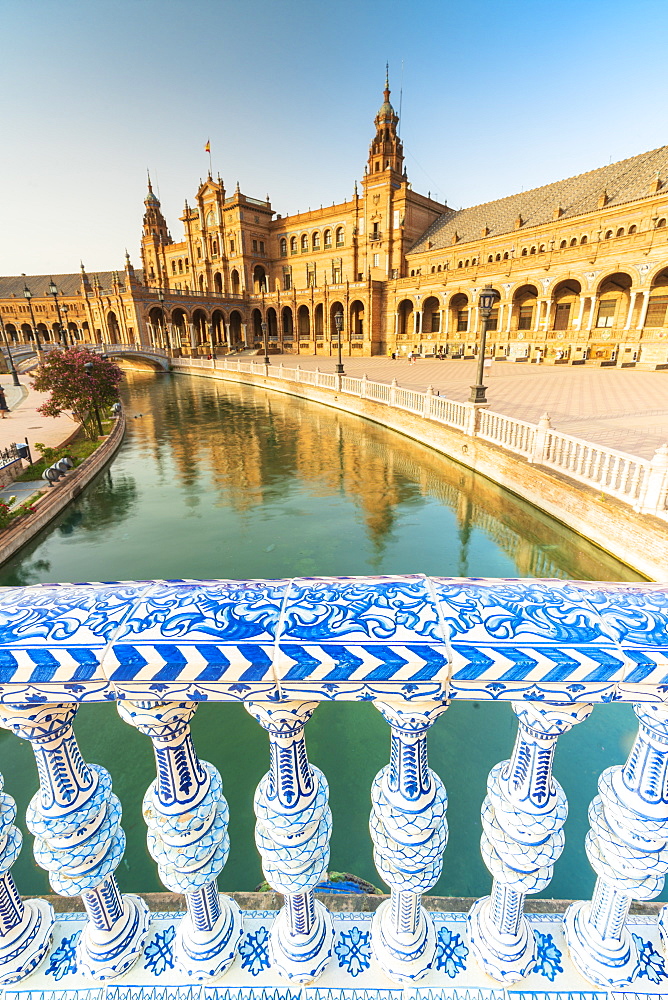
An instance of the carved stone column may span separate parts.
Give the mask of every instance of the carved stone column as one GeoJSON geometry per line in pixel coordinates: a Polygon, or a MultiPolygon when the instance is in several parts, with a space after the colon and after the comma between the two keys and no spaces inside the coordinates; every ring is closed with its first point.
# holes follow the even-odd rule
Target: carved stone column
{"type": "Polygon", "coordinates": [[[391,899],[381,904],[374,916],[372,926],[372,950],[384,973],[395,982],[412,982],[424,976],[432,966],[435,950],[435,933],[431,916],[422,908],[420,898],[439,879],[448,833],[446,820],[447,796],[441,780],[427,765],[427,732],[435,720],[448,707],[442,704],[422,703],[400,705],[376,702],[377,707],[391,727],[391,762],[377,774],[372,787],[371,835],[374,843],[374,859],[379,874],[391,889],[391,899]]]}
{"type": "Polygon", "coordinates": [[[140,956],[149,925],[148,906],[136,895],[121,895],[113,873],[122,858],[125,846],[125,836],[120,826],[121,805],[111,790],[111,777],[102,766],[84,763],[71,726],[78,707],[72,704],[35,706],[0,706],[0,725],[31,743],[38,769],[40,788],[29,805],[26,817],[27,826],[35,836],[34,852],[37,863],[48,872],[53,891],[65,896],[81,895],[89,918],[77,944],[77,963],[79,971],[99,981],[118,976],[131,967],[140,956]]]}
{"type": "Polygon", "coordinates": [[[588,858],[598,877],[591,902],[572,903],[565,915],[565,932],[571,958],[581,973],[592,982],[604,988],[623,989],[633,980],[638,961],[637,948],[625,923],[631,902],[651,900],[662,890],[668,866],[668,705],[640,704],[633,707],[639,721],[638,734],[625,765],[608,768],[601,774],[598,784],[599,793],[589,807],[590,830],[585,842],[588,858]]]}
{"type": "Polygon", "coordinates": [[[176,965],[196,981],[219,977],[233,962],[242,932],[242,915],[235,901],[217,891],[216,878],[225,865],[229,851],[228,821],[229,811],[223,792],[220,774],[212,764],[198,759],[190,732],[190,721],[197,707],[196,702],[164,703],[125,701],[117,704],[120,717],[151,738],[156,759],[157,777],[144,796],[143,811],[148,828],[148,849],[158,866],[162,882],[171,891],[185,894],[188,911],[179,926],[174,945],[176,965]]]}
{"type": "Polygon", "coordinates": [[[15,801],[3,791],[3,780],[0,776],[0,984],[14,983],[25,978],[40,965],[49,948],[55,916],[51,905],[44,900],[36,899],[22,901],[16,888],[10,869],[20,853],[22,842],[22,833],[14,824],[16,809],[15,801]]]}
{"type": "Polygon", "coordinates": [[[535,963],[534,936],[523,913],[524,895],[539,892],[551,882],[554,864],[562,852],[564,843],[563,827],[568,810],[565,794],[551,773],[557,738],[590,715],[592,706],[583,704],[567,705],[515,702],[512,706],[520,722],[512,758],[495,765],[488,778],[488,793],[483,804],[481,849],[484,861],[494,879],[491,895],[478,900],[471,909],[467,923],[471,948],[487,976],[506,983],[513,983],[530,973],[535,963]]]}
{"type": "Polygon", "coordinates": [[[269,733],[271,762],[270,770],[262,779],[255,794],[256,843],[261,855],[264,874],[271,887],[285,896],[285,904],[275,919],[270,934],[269,951],[271,960],[280,973],[297,982],[308,982],[321,974],[331,957],[334,934],[331,916],[323,904],[314,899],[313,889],[327,874],[331,828],[331,814],[328,804],[328,785],[323,774],[308,762],[303,728],[317,706],[315,702],[286,702],[279,705],[251,701],[245,707],[269,733]]]}

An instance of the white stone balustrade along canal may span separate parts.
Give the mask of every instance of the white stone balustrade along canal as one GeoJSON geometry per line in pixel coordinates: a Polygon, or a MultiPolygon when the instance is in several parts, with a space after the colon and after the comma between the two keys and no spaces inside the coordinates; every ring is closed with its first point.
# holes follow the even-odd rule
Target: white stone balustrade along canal
{"type": "Polygon", "coordinates": [[[141,991],[168,985],[202,990],[219,981],[231,998],[280,997],[349,1000],[369,989],[426,1000],[447,986],[449,997],[502,998],[514,982],[524,997],[545,996],[545,975],[558,995],[598,996],[665,996],[668,979],[668,908],[641,918],[630,912],[632,902],[656,899],[668,869],[668,585],[432,578],[413,576],[250,581],[182,581],[0,588],[0,725],[31,745],[40,783],[26,816],[38,865],[47,870],[54,893],[82,898],[86,913],[57,915],[46,900],[21,900],[10,870],[22,847],[10,787],[0,793],[0,978],[7,1000],[21,1000],[7,988],[17,982],[30,1000],[59,984],[71,1000],[89,1000],[92,985],[106,982],[107,1000],[123,1000],[116,983],[141,991]],[[332,822],[326,776],[308,760],[305,732],[320,702],[373,700],[388,724],[391,755],[372,785],[370,828],[376,866],[391,895],[373,914],[330,913],[314,892],[327,873],[332,822]],[[518,721],[516,744],[490,774],[482,808],[482,855],[491,877],[491,894],[475,902],[468,916],[427,912],[421,902],[448,863],[445,787],[427,762],[427,736],[432,725],[447,726],[453,703],[464,700],[511,702],[518,721]],[[268,736],[269,766],[255,793],[256,842],[268,884],[285,899],[277,915],[240,909],[215,883],[228,856],[228,809],[219,770],[197,756],[189,722],[208,702],[242,703],[268,736]],[[524,898],[547,888],[563,848],[567,801],[552,772],[559,736],[587,720],[594,704],[633,703],[639,730],[627,761],[604,771],[590,809],[586,851],[597,878],[592,900],[573,903],[565,916],[525,913],[524,898]],[[114,874],[126,850],[120,808],[108,771],[83,759],[71,725],[88,702],[115,702],[121,717],[151,740],[158,774],[143,798],[149,849],[166,889],[185,895],[186,914],[151,913],[138,895],[120,893],[114,874]]]}

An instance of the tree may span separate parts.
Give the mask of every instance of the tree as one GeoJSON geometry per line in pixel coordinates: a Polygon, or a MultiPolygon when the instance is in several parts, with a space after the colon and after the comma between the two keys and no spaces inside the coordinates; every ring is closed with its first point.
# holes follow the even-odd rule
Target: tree
{"type": "Polygon", "coordinates": [[[87,437],[96,438],[95,429],[88,418],[91,411],[97,412],[99,408],[109,407],[119,399],[119,385],[123,378],[122,370],[110,359],[83,348],[76,347],[65,351],[51,351],[31,376],[35,390],[51,393],[50,397],[37,411],[47,416],[56,417],[66,410],[70,410],[83,425],[87,437]]]}

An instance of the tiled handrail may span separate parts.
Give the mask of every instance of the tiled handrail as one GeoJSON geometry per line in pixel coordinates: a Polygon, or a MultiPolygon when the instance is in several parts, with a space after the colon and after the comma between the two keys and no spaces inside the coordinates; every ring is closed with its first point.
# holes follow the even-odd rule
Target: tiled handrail
{"type": "MultiPolygon", "coordinates": [[[[370,947],[384,975],[397,984],[412,984],[430,971],[438,953],[433,921],[420,902],[439,877],[447,836],[445,787],[427,763],[427,732],[453,699],[510,700],[519,723],[512,756],[491,769],[482,810],[482,854],[493,879],[491,895],[475,902],[466,921],[466,939],[484,974],[507,985],[536,971],[539,943],[524,913],[524,897],[547,887],[562,849],[567,800],[551,769],[558,737],[588,718],[593,702],[633,701],[640,728],[626,764],[605,770],[592,806],[586,849],[598,877],[592,901],[571,904],[563,921],[571,960],[584,978],[604,988],[624,989],[646,970],[627,921],[631,901],[652,899],[661,891],[668,866],[668,655],[668,586],[405,576],[261,581],[164,581],[1,588],[0,593],[0,725],[32,745],[41,785],[26,814],[38,864],[47,869],[54,892],[82,896],[88,920],[76,946],[78,974],[98,982],[122,975],[141,956],[150,920],[142,898],[121,894],[114,873],[125,850],[120,807],[106,769],[84,762],[71,727],[81,701],[116,701],[122,718],[152,740],[158,774],[143,799],[149,848],[166,888],[185,894],[187,905],[171,951],[176,974],[197,982],[220,978],[234,962],[242,932],[242,913],[215,885],[228,854],[228,810],[217,768],[197,758],[189,723],[200,701],[241,701],[269,735],[270,765],[255,794],[256,838],[267,882],[286,899],[270,930],[268,961],[277,974],[296,983],[309,982],[326,970],[333,953],[332,916],[313,893],[327,871],[331,825],[326,776],[308,762],[304,730],[319,701],[373,700],[391,729],[391,755],[371,786],[371,832],[377,869],[392,893],[373,916],[370,947]]],[[[10,871],[20,846],[13,801],[6,793],[0,795],[0,983],[26,979],[49,951],[54,915],[45,900],[21,901],[10,871]]],[[[662,909],[658,926],[663,936],[668,908],[662,909]]]]}
{"type": "Polygon", "coordinates": [[[282,365],[265,366],[260,362],[242,362],[227,358],[212,360],[192,358],[175,361],[178,368],[217,368],[306,384],[376,401],[458,429],[553,470],[633,506],[636,511],[668,520],[668,445],[660,447],[650,461],[579,439],[552,429],[546,416],[536,425],[466,403],[458,402],[435,395],[430,388],[425,393],[391,384],[374,382],[365,378],[357,379],[282,365]]]}

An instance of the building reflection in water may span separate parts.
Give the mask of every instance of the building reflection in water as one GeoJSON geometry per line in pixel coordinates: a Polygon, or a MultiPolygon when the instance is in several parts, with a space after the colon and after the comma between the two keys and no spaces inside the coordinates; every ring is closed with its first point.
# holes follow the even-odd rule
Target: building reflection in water
{"type": "MultiPolygon", "coordinates": [[[[460,576],[479,575],[471,556],[473,533],[482,533],[515,563],[517,576],[586,579],[641,579],[621,565],[566,528],[490,481],[428,448],[367,421],[287,395],[221,382],[206,382],[183,376],[165,376],[172,384],[160,407],[155,405],[156,376],[129,374],[131,393],[129,423],[132,435],[140,438],[166,476],[175,473],[192,506],[197,507],[205,485],[214,489],[220,503],[242,513],[264,505],[289,502],[294,482],[307,483],[312,496],[326,500],[345,494],[360,512],[377,566],[397,528],[398,514],[434,501],[453,511],[457,522],[456,537],[445,541],[459,549],[450,561],[460,576]]],[[[326,504],[321,517],[327,518],[326,504]]]]}

